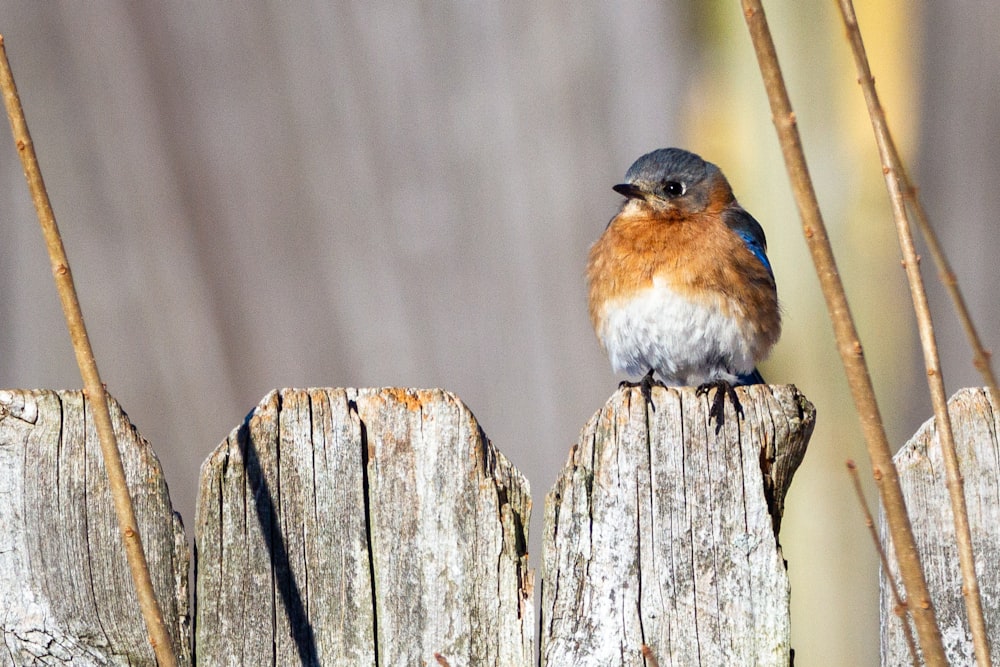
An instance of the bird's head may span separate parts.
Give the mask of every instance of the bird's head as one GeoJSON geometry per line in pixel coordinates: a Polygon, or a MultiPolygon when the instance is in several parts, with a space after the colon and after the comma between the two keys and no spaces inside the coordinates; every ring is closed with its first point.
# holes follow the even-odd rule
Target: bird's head
{"type": "Polygon", "coordinates": [[[715,200],[724,205],[729,203],[733,198],[730,186],[717,166],[688,151],[677,148],[664,148],[647,153],[634,162],[625,175],[626,182],[613,186],[614,190],[628,199],[622,210],[631,205],[637,205],[643,209],[651,209],[655,212],[700,212],[706,210],[715,200]]]}

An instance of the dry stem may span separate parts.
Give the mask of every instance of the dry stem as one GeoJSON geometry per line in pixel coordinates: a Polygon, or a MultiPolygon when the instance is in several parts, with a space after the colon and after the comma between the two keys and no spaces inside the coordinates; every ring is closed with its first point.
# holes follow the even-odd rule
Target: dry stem
{"type": "Polygon", "coordinates": [[[902,598],[894,577],[891,576],[887,557],[879,536],[871,513],[864,495],[856,465],[853,460],[848,460],[846,464],[858,500],[865,518],[865,523],[868,528],[892,594],[897,612],[901,622],[904,636],[914,667],[919,667],[919,660],[916,647],[910,626],[906,616],[907,604],[902,598]]]}
{"type": "Polygon", "coordinates": [[[936,428],[945,464],[946,482],[952,507],[963,587],[963,596],[969,621],[977,664],[983,667],[992,665],[978,581],[976,575],[970,528],[962,478],[957,457],[932,320],[903,197],[897,175],[900,169],[898,156],[888,149],[889,133],[884,111],[879,100],[854,10],[852,0],[837,0],[847,32],[882,162],[907,277],[910,287],[927,373],[927,379],[935,414],[936,428]]]}
{"type": "Polygon", "coordinates": [[[109,412],[106,393],[100,378],[85,326],[68,261],[44,184],[4,46],[3,38],[0,34],[0,83],[14,138],[49,253],[52,270],[84,385],[84,392],[90,403],[98,435],[128,562],[142,613],[158,664],[162,667],[174,667],[177,663],[153,588],[109,412]]]}
{"type": "Polygon", "coordinates": [[[902,197],[909,203],[916,220],[917,226],[927,245],[938,272],[939,278],[949,294],[973,351],[973,365],[981,374],[995,401],[1000,401],[1000,391],[992,364],[990,353],[984,346],[969,312],[955,275],[919,198],[916,188],[910,180],[896,147],[891,134],[887,134],[886,147],[893,162],[899,166],[897,176],[902,189],[902,197]]]}
{"type": "Polygon", "coordinates": [[[811,254],[832,321],[836,341],[865,437],[874,475],[883,503],[900,570],[926,663],[930,665],[947,665],[944,650],[898,478],[860,341],[849,307],[809,174],[794,116],[762,5],[760,0],[741,0],[743,9],[771,107],[774,122],[802,222],[805,239],[811,254]]]}

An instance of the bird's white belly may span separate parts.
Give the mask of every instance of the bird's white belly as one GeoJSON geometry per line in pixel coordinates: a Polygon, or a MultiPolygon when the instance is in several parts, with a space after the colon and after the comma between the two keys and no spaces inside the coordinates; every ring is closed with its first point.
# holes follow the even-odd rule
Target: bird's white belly
{"type": "Polygon", "coordinates": [[[639,376],[654,368],[668,385],[694,386],[720,378],[734,383],[737,375],[751,372],[755,364],[755,331],[735,303],[729,307],[730,314],[725,314],[721,295],[702,301],[693,301],[680,295],[661,281],[627,299],[621,299],[606,303],[599,335],[615,372],[624,372],[631,376],[639,376]]]}

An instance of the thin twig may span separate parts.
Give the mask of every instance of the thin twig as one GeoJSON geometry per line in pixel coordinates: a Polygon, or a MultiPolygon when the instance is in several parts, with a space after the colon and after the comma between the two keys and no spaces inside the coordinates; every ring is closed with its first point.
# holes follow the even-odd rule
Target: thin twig
{"type": "Polygon", "coordinates": [[[906,610],[907,604],[902,598],[894,577],[890,571],[888,560],[863,491],[856,465],[853,460],[848,460],[846,464],[850,476],[865,519],[865,523],[868,529],[885,574],[885,579],[888,583],[894,599],[896,614],[900,619],[905,639],[914,667],[919,667],[919,659],[911,628],[907,619],[906,610]]]}
{"type": "Polygon", "coordinates": [[[977,664],[981,667],[991,667],[991,657],[979,586],[976,574],[971,534],[962,478],[957,455],[932,320],[904,201],[897,175],[900,170],[898,159],[888,148],[889,134],[884,111],[879,100],[855,13],[852,0],[837,0],[858,71],[858,79],[863,91],[881,160],[916,316],[927,375],[927,380],[935,415],[936,428],[945,466],[946,484],[951,502],[962,581],[963,598],[967,612],[977,664]]]}
{"type": "Polygon", "coordinates": [[[3,38],[0,34],[0,85],[16,145],[49,253],[52,270],[84,385],[84,392],[90,403],[129,566],[149,638],[158,664],[162,667],[173,667],[178,663],[155,596],[112,424],[105,390],[100,378],[85,326],[68,261],[42,177],[5,50],[3,38]]]}
{"type": "Polygon", "coordinates": [[[802,223],[804,236],[811,254],[832,322],[836,341],[865,438],[873,472],[885,511],[907,597],[913,603],[910,607],[926,663],[933,666],[947,665],[943,646],[897,474],[860,341],[846,297],[807,167],[795,118],[781,72],[773,41],[760,0],[741,0],[742,6],[769,100],[773,118],[802,223]]]}
{"type": "Polygon", "coordinates": [[[994,402],[1000,402],[1000,391],[992,364],[992,355],[984,346],[970,314],[956,277],[918,195],[917,189],[911,181],[899,154],[891,134],[888,133],[886,147],[894,163],[900,166],[897,175],[901,187],[903,199],[909,203],[917,224],[937,269],[939,278],[948,292],[973,351],[973,365],[982,375],[986,385],[993,395],[994,402]]]}
{"type": "Polygon", "coordinates": [[[897,178],[899,182],[903,198],[908,204],[914,215],[917,226],[927,245],[938,272],[938,277],[948,292],[973,351],[973,364],[983,377],[985,384],[991,391],[995,401],[1000,402],[1000,390],[992,364],[992,355],[984,346],[969,311],[955,274],[919,197],[918,190],[909,176],[891,133],[887,131],[885,139],[885,147],[891,158],[891,163],[898,165],[897,178]]]}

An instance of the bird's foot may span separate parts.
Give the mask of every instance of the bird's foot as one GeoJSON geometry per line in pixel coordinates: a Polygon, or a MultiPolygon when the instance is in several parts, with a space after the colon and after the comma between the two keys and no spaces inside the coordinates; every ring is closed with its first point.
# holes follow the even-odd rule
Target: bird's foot
{"type": "Polygon", "coordinates": [[[663,383],[655,379],[653,375],[654,371],[651,369],[642,379],[636,382],[624,380],[619,383],[619,388],[633,388],[638,387],[644,399],[651,409],[655,412],[655,406],[651,397],[651,390],[653,386],[666,387],[663,383]]]}
{"type": "Polygon", "coordinates": [[[742,406],[733,386],[730,382],[723,380],[716,380],[701,384],[696,391],[696,396],[708,395],[714,387],[715,395],[711,402],[709,414],[710,420],[715,419],[716,425],[715,434],[719,433],[725,421],[724,407],[727,395],[731,400],[738,419],[744,416],[742,406]]]}

